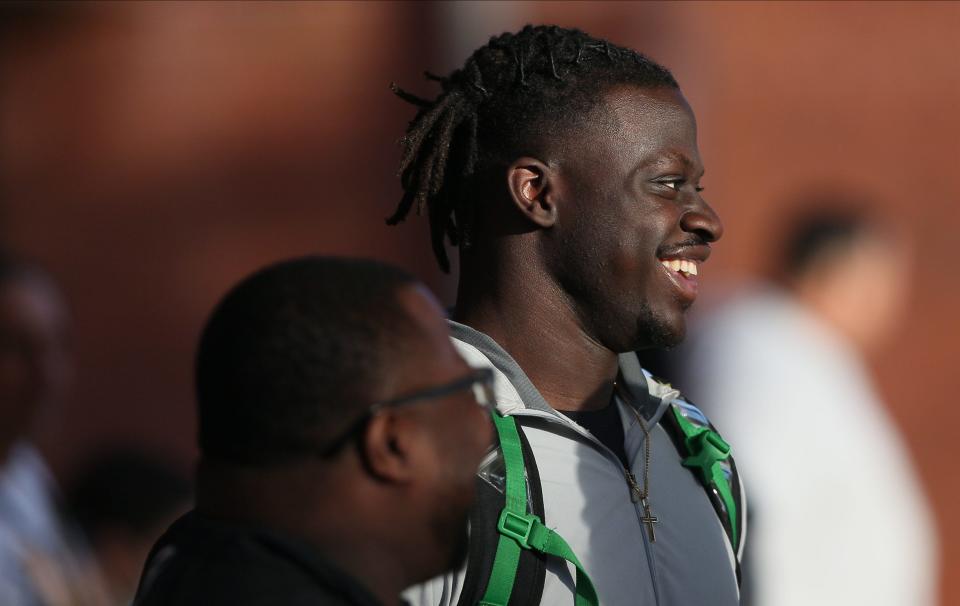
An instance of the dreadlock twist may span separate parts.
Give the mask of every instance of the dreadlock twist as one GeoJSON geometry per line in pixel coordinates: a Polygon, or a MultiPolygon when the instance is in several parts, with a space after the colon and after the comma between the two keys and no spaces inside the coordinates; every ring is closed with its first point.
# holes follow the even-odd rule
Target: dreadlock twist
{"type": "Polygon", "coordinates": [[[465,194],[463,184],[482,166],[508,163],[550,136],[548,125],[571,125],[582,119],[612,84],[632,84],[644,87],[678,87],[669,71],[635,51],[612,44],[575,29],[528,25],[519,32],[498,35],[473,53],[464,66],[444,78],[427,72],[426,77],[441,84],[441,93],[431,101],[390,85],[395,95],[419,108],[400,141],[403,150],[399,171],[404,194],[393,215],[386,220],[392,226],[404,220],[415,205],[417,215],[428,209],[432,247],[442,271],[449,272],[449,262],[444,243],[446,237],[453,246],[470,247],[475,211],[473,197],[465,194]]]}

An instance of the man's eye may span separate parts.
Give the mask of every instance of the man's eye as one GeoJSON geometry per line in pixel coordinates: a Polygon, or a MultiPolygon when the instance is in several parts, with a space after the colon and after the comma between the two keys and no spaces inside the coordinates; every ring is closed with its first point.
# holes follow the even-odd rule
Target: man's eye
{"type": "Polygon", "coordinates": [[[675,191],[679,191],[681,186],[683,185],[683,180],[672,180],[670,181],[662,181],[661,184],[667,186],[675,191]]]}

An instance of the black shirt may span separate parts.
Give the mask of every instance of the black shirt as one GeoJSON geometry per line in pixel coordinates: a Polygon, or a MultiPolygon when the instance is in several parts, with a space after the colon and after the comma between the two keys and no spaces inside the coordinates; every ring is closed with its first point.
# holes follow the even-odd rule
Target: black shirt
{"type": "Polygon", "coordinates": [[[380,602],[358,582],[326,561],[313,547],[301,540],[271,531],[208,518],[191,511],[176,522],[159,540],[148,557],[134,604],[140,606],[381,606],[380,602]]]}
{"type": "Polygon", "coordinates": [[[611,400],[610,404],[602,409],[594,411],[560,411],[565,415],[586,429],[603,444],[617,455],[623,465],[629,468],[624,442],[625,438],[623,426],[617,405],[611,400]]]}

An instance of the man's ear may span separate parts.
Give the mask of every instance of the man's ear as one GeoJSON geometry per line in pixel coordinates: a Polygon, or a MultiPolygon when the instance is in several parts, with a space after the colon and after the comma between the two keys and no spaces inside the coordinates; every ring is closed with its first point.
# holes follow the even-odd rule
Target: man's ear
{"type": "Polygon", "coordinates": [[[543,228],[548,228],[553,226],[557,218],[557,209],[554,203],[554,189],[551,181],[553,172],[546,164],[532,157],[521,157],[509,165],[507,177],[508,186],[512,201],[524,217],[543,228]]]}
{"type": "Polygon", "coordinates": [[[369,473],[378,479],[389,483],[406,484],[414,478],[417,443],[411,433],[411,427],[398,416],[387,410],[374,415],[368,423],[362,435],[360,447],[364,465],[369,473]]]}

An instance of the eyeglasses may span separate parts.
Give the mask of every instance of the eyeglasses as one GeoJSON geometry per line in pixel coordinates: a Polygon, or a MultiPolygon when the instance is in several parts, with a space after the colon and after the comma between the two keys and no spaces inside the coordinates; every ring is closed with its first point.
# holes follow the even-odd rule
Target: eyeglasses
{"type": "Polygon", "coordinates": [[[337,452],[353,437],[366,426],[373,417],[381,411],[390,408],[397,408],[434,401],[452,394],[469,389],[473,392],[474,399],[478,405],[486,410],[491,410],[495,405],[493,386],[494,373],[490,368],[480,368],[475,370],[463,377],[448,383],[428,388],[385,401],[375,403],[368,407],[364,415],[355,422],[342,434],[322,450],[321,456],[329,456],[337,452]]]}
{"type": "Polygon", "coordinates": [[[446,384],[428,388],[406,395],[371,405],[367,413],[371,415],[385,408],[400,407],[419,403],[425,400],[438,399],[463,390],[471,389],[478,405],[484,408],[491,408],[495,403],[493,395],[493,371],[488,368],[475,369],[466,376],[446,384]]]}

